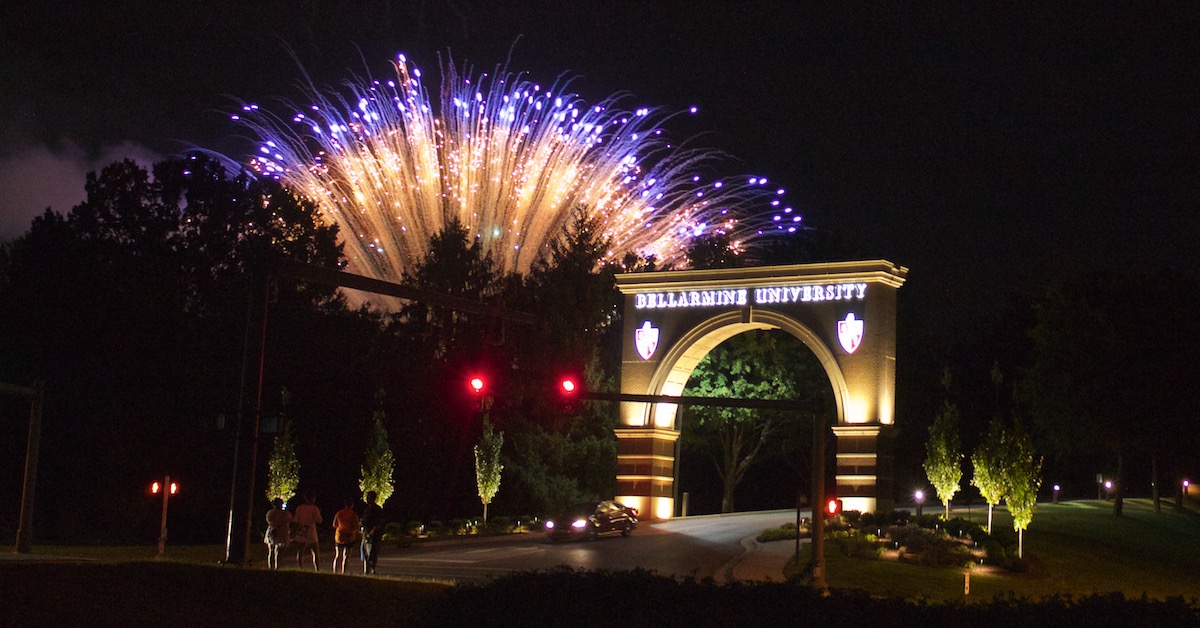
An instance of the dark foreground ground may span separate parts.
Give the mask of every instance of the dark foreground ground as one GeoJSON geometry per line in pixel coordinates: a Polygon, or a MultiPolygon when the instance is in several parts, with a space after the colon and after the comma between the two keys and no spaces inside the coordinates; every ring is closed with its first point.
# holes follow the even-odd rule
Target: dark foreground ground
{"type": "Polygon", "coordinates": [[[1200,626],[1200,607],[1178,598],[1163,601],[1129,600],[1118,594],[1080,598],[1057,598],[1035,602],[1006,598],[966,605],[915,603],[835,590],[828,597],[793,583],[718,586],[710,582],[678,581],[644,572],[600,573],[567,571],[512,575],[478,587],[453,587],[445,584],[285,571],[278,572],[164,562],[121,563],[0,561],[0,626],[290,626],[294,625],[443,626],[589,626],[654,627],[819,625],[828,627],[910,625],[933,626],[1200,626]]]}

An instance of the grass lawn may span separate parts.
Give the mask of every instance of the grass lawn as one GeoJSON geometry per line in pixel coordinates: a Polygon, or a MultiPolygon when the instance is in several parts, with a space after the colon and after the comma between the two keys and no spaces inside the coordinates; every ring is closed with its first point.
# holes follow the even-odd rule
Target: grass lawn
{"type": "MultiPolygon", "coordinates": [[[[669,599],[643,599],[642,587],[653,586],[663,595],[679,594],[643,575],[586,583],[587,578],[547,576],[533,585],[496,583],[476,595],[439,583],[297,571],[290,562],[280,572],[221,566],[224,546],[168,547],[166,561],[154,561],[155,547],[35,547],[42,559],[0,560],[0,625],[240,626],[302,623],[332,625],[372,623],[385,617],[384,625],[445,625],[445,618],[458,615],[490,619],[493,625],[557,625],[555,613],[584,610],[620,604],[634,604],[628,612],[662,614],[669,599]],[[564,600],[552,599],[563,586],[581,588],[564,600]],[[502,613],[495,607],[502,602],[511,606],[502,613]],[[613,591],[625,591],[614,600],[613,591]]],[[[1165,599],[1178,596],[1191,603],[1189,610],[1169,609],[1167,616],[1195,621],[1200,595],[1200,515],[1195,510],[1180,514],[1167,509],[1156,515],[1146,500],[1128,500],[1123,518],[1114,518],[1108,503],[1086,502],[1040,505],[1025,539],[1026,555],[1032,566],[1027,574],[1011,574],[973,567],[969,603],[982,603],[1010,594],[1036,600],[1062,593],[1075,598],[1118,591],[1129,598],[1165,599]]],[[[831,542],[827,547],[827,581],[832,588],[864,590],[872,596],[934,602],[963,600],[964,569],[933,569],[886,560],[865,560],[842,557],[831,542]]],[[[701,605],[708,612],[723,612],[711,602],[727,593],[700,588],[692,592],[700,598],[675,598],[675,610],[701,605]]],[[[1012,525],[1004,511],[996,513],[996,526],[1012,525]]],[[[263,548],[255,548],[254,565],[263,564],[263,548]]],[[[986,515],[974,509],[970,518],[981,522],[986,515]]],[[[767,588],[758,600],[775,599],[767,588]]],[[[791,584],[779,586],[789,591],[800,591],[791,584]]],[[[1168,618],[1159,625],[1179,625],[1168,618]]]]}
{"type": "MultiPolygon", "coordinates": [[[[1129,597],[1200,599],[1200,514],[1193,510],[1176,514],[1168,504],[1161,513],[1155,513],[1149,500],[1132,499],[1125,502],[1124,517],[1113,517],[1111,503],[1094,501],[1066,502],[1057,505],[1039,504],[1033,520],[1025,534],[1025,556],[1032,566],[1028,573],[1016,574],[982,568],[971,568],[969,600],[985,601],[1009,593],[1036,599],[1059,594],[1081,595],[1120,592],[1129,597]]],[[[832,587],[864,590],[872,594],[936,601],[963,600],[965,569],[937,569],[885,560],[850,559],[837,553],[835,546],[827,543],[827,583],[832,587]]],[[[1011,527],[1011,519],[1002,508],[994,514],[993,527],[1011,527]]],[[[969,519],[986,526],[986,510],[972,509],[969,519]]],[[[967,518],[961,510],[953,514],[967,518]]]]}

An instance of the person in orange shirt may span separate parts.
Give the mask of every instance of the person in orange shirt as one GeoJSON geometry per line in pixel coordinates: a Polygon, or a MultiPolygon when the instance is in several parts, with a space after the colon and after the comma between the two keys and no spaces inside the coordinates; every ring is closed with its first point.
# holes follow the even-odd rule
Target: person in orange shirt
{"type": "Polygon", "coordinates": [[[360,525],[360,519],[354,508],[354,501],[347,498],[344,502],[344,508],[336,513],[333,519],[335,554],[332,570],[336,573],[345,573],[345,566],[349,547],[356,542],[360,525]]]}

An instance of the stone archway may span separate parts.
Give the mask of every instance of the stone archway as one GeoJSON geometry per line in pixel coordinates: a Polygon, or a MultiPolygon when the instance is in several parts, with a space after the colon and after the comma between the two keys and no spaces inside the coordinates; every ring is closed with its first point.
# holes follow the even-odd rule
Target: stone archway
{"type": "MultiPolygon", "coordinates": [[[[881,260],[750,268],[629,274],[617,276],[617,285],[624,296],[625,328],[622,353],[621,394],[679,396],[698,361],[725,339],[752,329],[781,330],[798,338],[816,355],[827,375],[836,400],[837,492],[847,510],[875,511],[892,509],[892,466],[889,442],[894,422],[896,291],[905,281],[907,268],[881,260]]],[[[676,445],[680,433],[674,404],[625,402],[619,408],[617,498],[636,507],[648,518],[665,519],[675,515],[676,445]]]]}

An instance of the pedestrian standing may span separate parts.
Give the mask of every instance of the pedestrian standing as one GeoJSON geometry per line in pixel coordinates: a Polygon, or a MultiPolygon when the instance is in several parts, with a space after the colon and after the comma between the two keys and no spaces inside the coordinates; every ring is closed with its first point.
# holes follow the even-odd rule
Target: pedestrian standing
{"type": "Polygon", "coordinates": [[[335,551],[335,557],[333,563],[333,572],[338,573],[345,573],[345,564],[347,559],[349,547],[358,539],[361,522],[359,515],[354,509],[354,500],[347,498],[344,502],[344,508],[335,514],[333,520],[335,551]]]}
{"type": "Polygon", "coordinates": [[[292,540],[297,544],[297,567],[303,569],[302,557],[306,552],[311,555],[314,568],[314,571],[319,571],[319,550],[318,525],[324,522],[319,508],[316,504],[316,494],[310,491],[305,496],[305,502],[296,508],[293,516],[294,528],[292,540]]]}
{"type": "Polygon", "coordinates": [[[366,505],[361,516],[362,542],[360,551],[364,564],[364,574],[369,575],[375,574],[379,548],[384,528],[382,508],[377,504],[377,492],[369,491],[365,495],[366,505]]]}
{"type": "Polygon", "coordinates": [[[272,508],[266,514],[267,529],[264,539],[268,552],[267,561],[269,569],[277,570],[279,566],[279,553],[282,547],[287,544],[290,536],[289,531],[292,515],[285,510],[281,499],[276,498],[272,502],[272,508]]]}

